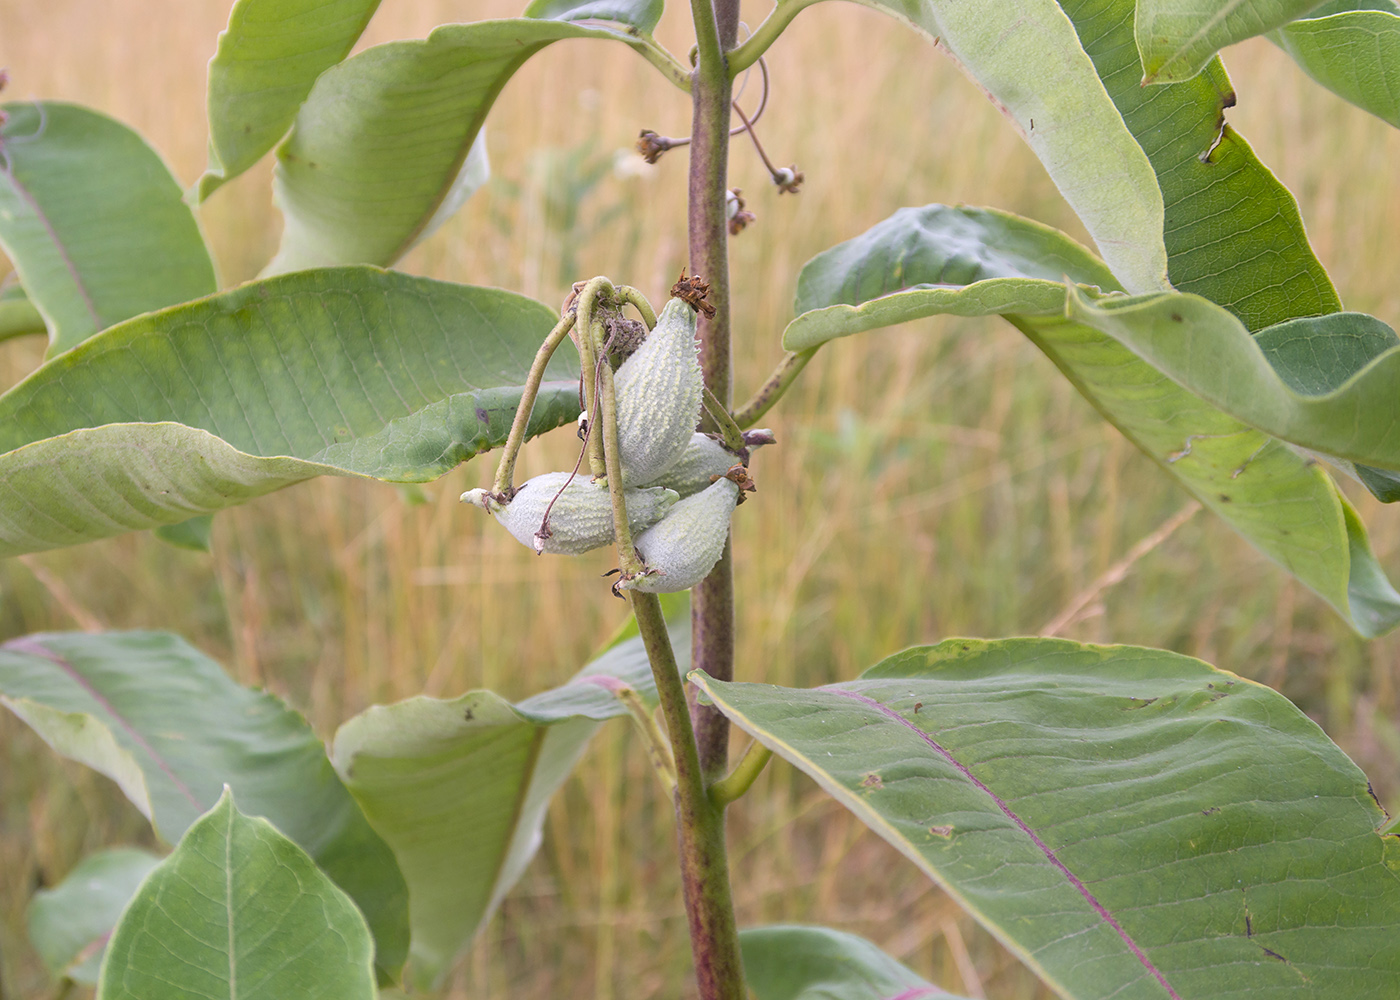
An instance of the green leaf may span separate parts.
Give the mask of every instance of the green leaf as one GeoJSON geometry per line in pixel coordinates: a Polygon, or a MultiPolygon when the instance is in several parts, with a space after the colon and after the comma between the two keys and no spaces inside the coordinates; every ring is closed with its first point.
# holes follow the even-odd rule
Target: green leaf
{"type": "Polygon", "coordinates": [[[1225,111],[1235,103],[1235,91],[1218,59],[1211,62],[1204,73],[1182,83],[1145,88],[1140,85],[1142,71],[1132,34],[1134,0],[1064,0],[1063,6],[1128,128],[1146,153],[1157,176],[1166,206],[1165,235],[1171,282],[1176,289],[1201,295],[1231,310],[1252,332],[1293,317],[1339,311],[1341,304],[1327,274],[1310,249],[1294,197],[1255,156],[1246,142],[1225,123],[1225,111]]]}
{"type": "Polygon", "coordinates": [[[35,634],[0,644],[0,702],[35,730],[57,752],[111,777],[167,842],[176,842],[199,816],[217,802],[225,784],[233,787],[251,814],[265,816],[304,849],[355,900],[376,934],[379,966],[387,978],[396,975],[407,953],[407,889],[389,847],[375,834],[337,776],[322,745],[303,718],[272,695],[247,689],[231,681],[218,664],[172,634],[156,632],[35,634]]]}
{"type": "Polygon", "coordinates": [[[1262,345],[1228,311],[1199,296],[1177,294],[1143,297],[1104,298],[1071,290],[1068,306],[1069,316],[1112,337],[1174,381],[1235,417],[1276,437],[1328,454],[1393,470],[1400,469],[1400,347],[1393,331],[1372,317],[1341,313],[1295,320],[1261,331],[1262,345]],[[1316,357],[1316,368],[1299,374],[1298,355],[1316,357]],[[1385,342],[1391,345],[1366,359],[1366,354],[1385,342]],[[1280,357],[1286,368],[1279,372],[1270,361],[1280,357]]]}
{"type": "Polygon", "coordinates": [[[1378,635],[1400,623],[1400,595],[1388,584],[1367,543],[1364,528],[1333,482],[1317,464],[1185,390],[1110,336],[1064,317],[1063,284],[1037,276],[1064,275],[1087,286],[1114,287],[1104,265],[1063,233],[1004,212],[937,206],[902,210],[862,235],[813,258],[799,277],[796,317],[783,335],[786,348],[800,350],[879,325],[939,314],[1005,316],[1050,358],[1093,406],[1139,448],[1239,534],[1321,596],[1365,636],[1378,635]]]}
{"type": "Polygon", "coordinates": [[[349,897],[321,872],[304,851],[264,819],[247,817],[235,807],[232,792],[226,789],[213,808],[189,827],[176,850],[148,876],[115,929],[102,970],[97,1000],[285,1000],[290,997],[331,1000],[374,999],[373,943],[364,919],[349,897]]]}
{"type": "Polygon", "coordinates": [[[216,54],[209,64],[208,117],[210,126],[209,165],[196,187],[201,202],[221,185],[251,167],[285,135],[319,75],[346,57],[380,4],[374,0],[237,0],[231,11],[227,30],[220,32],[216,54]]]}
{"type": "Polygon", "coordinates": [[[1196,660],[1164,651],[1036,639],[953,640],[891,656],[855,681],[807,691],[716,681],[698,672],[690,676],[732,721],[801,769],[939,884],[1065,999],[1270,1000],[1301,995],[1381,1000],[1400,994],[1400,839],[1378,833],[1385,819],[1362,773],[1310,720],[1276,692],[1196,660]]]}
{"type": "Polygon", "coordinates": [[[485,153],[477,138],[493,102],[510,77],[535,52],[560,38],[632,38],[621,31],[584,27],[563,21],[524,18],[439,26],[424,40],[398,41],[375,46],[327,70],[315,84],[286,140],[278,148],[273,192],[286,220],[281,247],[265,273],[275,274],[319,265],[361,263],[390,265],[443,221],[485,178],[485,153]]]}
{"type": "Polygon", "coordinates": [[[1400,6],[1390,0],[1366,0],[1344,3],[1328,3],[1313,11],[1308,18],[1290,23],[1269,35],[1314,80],[1339,96],[1400,129],[1400,6]]]}
{"type": "Polygon", "coordinates": [[[897,997],[901,1000],[922,1000],[926,998],[957,998],[930,983],[862,937],[818,926],[775,925],[744,929],[739,935],[746,981],[757,1000],[866,1000],[897,997]]]}
{"type": "MultiPolygon", "coordinates": [[[[128,321],[47,364],[0,398],[0,556],[66,545],[210,513],[317,475],[355,475],[391,481],[427,481],[505,440],[534,353],[557,318],[546,306],[509,292],[437,282],[365,267],[301,273],[248,284],[218,296],[128,321]]],[[[550,366],[529,427],[533,435],[568,422],[578,413],[574,352],[560,351],[550,366]]]]}
{"type": "Polygon", "coordinates": [[[0,292],[0,341],[27,335],[48,333],[44,319],[25,293],[22,286],[16,283],[3,288],[0,292]]]}
{"type": "MultiPolygon", "coordinates": [[[[1114,274],[1126,289],[1144,292],[1166,289],[1167,262],[1163,241],[1163,198],[1143,150],[1130,134],[1078,42],[1073,26],[1054,0],[973,4],[949,0],[860,0],[913,26],[955,59],[988,94],[1039,157],[1063,196],[1083,221],[1114,274]]],[[[784,0],[788,6],[804,6],[812,0],[784,0]]]]}
{"type": "Polygon", "coordinates": [[[154,530],[154,534],[163,541],[178,548],[208,553],[212,551],[211,542],[212,516],[202,515],[176,524],[162,525],[154,530]]]}
{"type": "Polygon", "coordinates": [[[1143,83],[1174,82],[1191,78],[1200,72],[1219,49],[1279,27],[1317,7],[1320,0],[1137,0],[1134,28],[1136,44],[1144,69],[1143,83]]]}
{"type": "Polygon", "coordinates": [[[57,887],[37,891],[28,906],[28,925],[30,939],[50,973],[56,978],[66,978],[88,985],[96,985],[101,961],[108,939],[120,916],[142,881],[161,861],[160,857],[147,851],[131,848],[117,848],[97,852],[83,859],[57,887]]]}
{"type": "Polygon", "coordinates": [[[29,102],[4,105],[9,120],[0,135],[4,151],[0,173],[0,246],[13,263],[30,300],[46,320],[51,336],[50,354],[65,352],[100,330],[145,312],[213,293],[217,288],[213,266],[196,223],[177,183],[157,154],[131,129],[95,111],[62,102],[29,102]]]}
{"type": "Polygon", "coordinates": [[[664,11],[664,0],[532,0],[524,12],[524,16],[530,18],[570,21],[602,20],[615,22],[632,27],[645,34],[651,34],[655,29],[664,11]]]}
{"type": "MultiPolygon", "coordinates": [[[[567,777],[601,721],[626,713],[612,691],[619,683],[634,689],[650,706],[656,703],[654,683],[640,639],[631,639],[604,653],[566,684],[512,705],[490,691],[473,691],[451,701],[420,696],[389,706],[376,706],[343,724],[335,736],[332,754],[335,765],[373,826],[393,848],[409,886],[412,957],[417,971],[428,983],[443,976],[454,959],[486,922],[536,852],[548,801],[567,777]]],[[[688,635],[676,635],[679,656],[689,649],[688,635]]]]}

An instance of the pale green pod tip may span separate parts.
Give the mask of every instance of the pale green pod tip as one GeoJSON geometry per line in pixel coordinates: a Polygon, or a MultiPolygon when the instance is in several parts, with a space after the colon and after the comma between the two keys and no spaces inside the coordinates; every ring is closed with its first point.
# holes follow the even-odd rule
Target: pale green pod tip
{"type": "Polygon", "coordinates": [[[755,488],[743,466],[735,465],[727,473],[701,492],[680,501],[655,525],[635,537],[634,546],[647,567],[644,573],[619,582],[618,588],[653,593],[670,593],[692,588],[708,575],[721,556],[727,539],[730,518],[743,492],[755,488]]]}

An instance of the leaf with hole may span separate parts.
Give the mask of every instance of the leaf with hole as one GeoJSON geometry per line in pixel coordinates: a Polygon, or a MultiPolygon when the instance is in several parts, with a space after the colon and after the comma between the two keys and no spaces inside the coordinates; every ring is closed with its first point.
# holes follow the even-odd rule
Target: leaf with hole
{"type": "MultiPolygon", "coordinates": [[[[557,318],[546,306],[510,292],[438,282],[370,268],[342,268],[303,273],[254,282],[214,297],[131,320],[54,359],[0,398],[0,556],[49,548],[187,520],[319,475],[344,475],[418,483],[441,476],[477,453],[504,444],[535,351],[557,318]]],[[[577,415],[577,363],[569,352],[558,352],[549,368],[529,426],[533,435],[568,422],[577,415]]]]}
{"type": "Polygon", "coordinates": [[[1303,995],[1382,1000],[1400,992],[1400,951],[1393,946],[1400,915],[1400,839],[1379,833],[1385,818],[1360,770],[1305,716],[1277,692],[1196,660],[1164,651],[1039,639],[955,640],[898,653],[854,680],[810,690],[716,681],[696,671],[690,677],[733,722],[807,774],[930,877],[1066,1000],[1139,997],[1184,1000],[1267,1000],[1303,995]]]}
{"type": "Polygon", "coordinates": [[[0,644],[0,702],[39,734],[57,752],[112,778],[167,842],[177,842],[194,821],[217,802],[226,784],[232,787],[250,814],[265,816],[297,844],[356,901],[376,936],[379,969],[387,979],[395,977],[408,949],[407,890],[390,848],[376,835],[334,771],[323,746],[302,717],[273,696],[236,685],[215,662],[172,634],[159,632],[33,634],[0,644]]]}
{"type": "Polygon", "coordinates": [[[248,817],[235,806],[233,793],[226,788],[213,807],[188,828],[175,851],[146,878],[114,931],[101,972],[97,1000],[148,1000],[153,997],[212,1000],[372,1000],[376,997],[373,942],[360,911],[299,846],[264,819],[248,817]]]}

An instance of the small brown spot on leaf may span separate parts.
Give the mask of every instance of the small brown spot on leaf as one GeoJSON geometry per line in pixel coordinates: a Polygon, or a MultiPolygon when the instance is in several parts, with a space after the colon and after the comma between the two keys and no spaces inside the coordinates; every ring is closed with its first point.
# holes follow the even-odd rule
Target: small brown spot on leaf
{"type": "Polygon", "coordinates": [[[1202,815],[1207,816],[1218,814],[1220,811],[1220,807],[1210,807],[1202,811],[1202,815]]]}
{"type": "Polygon", "coordinates": [[[945,824],[943,825],[935,825],[929,827],[929,833],[935,836],[946,838],[950,838],[954,829],[952,825],[945,824]]]}
{"type": "Polygon", "coordinates": [[[923,706],[923,702],[916,702],[913,707],[913,713],[918,714],[920,710],[923,706]]]}
{"type": "Polygon", "coordinates": [[[1218,496],[1219,501],[1223,503],[1228,503],[1232,502],[1232,498],[1228,495],[1221,492],[1218,496]]]}
{"type": "Polygon", "coordinates": [[[1183,317],[1178,313],[1174,312],[1170,314],[1171,321],[1178,323],[1184,322],[1183,317]]]}
{"type": "Polygon", "coordinates": [[[1265,947],[1261,950],[1268,956],[1286,964],[1288,964],[1288,960],[1284,956],[1265,947]]]}
{"type": "Polygon", "coordinates": [[[860,784],[862,787],[878,789],[883,788],[883,780],[879,774],[875,772],[870,772],[864,776],[860,784]]]}

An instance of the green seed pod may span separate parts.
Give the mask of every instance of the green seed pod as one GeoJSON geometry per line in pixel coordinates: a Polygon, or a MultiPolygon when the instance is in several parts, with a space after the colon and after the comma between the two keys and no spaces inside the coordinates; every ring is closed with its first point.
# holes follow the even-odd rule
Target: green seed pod
{"type": "Polygon", "coordinates": [[[670,299],[660,315],[656,325],[639,348],[617,370],[614,380],[620,459],[625,485],[642,486],[652,483],[682,456],[693,435],[700,415],[703,378],[697,358],[696,313],[681,299],[670,299]]]}
{"type": "Polygon", "coordinates": [[[653,593],[670,593],[692,588],[708,575],[721,556],[728,533],[730,519],[743,491],[755,489],[742,465],[734,465],[727,474],[701,492],[680,501],[656,524],[635,537],[634,546],[649,570],[645,574],[619,582],[618,588],[653,593]]]}
{"type": "MultiPolygon", "coordinates": [[[[463,493],[460,499],[489,511],[519,541],[540,553],[577,555],[611,543],[614,539],[612,507],[608,490],[582,475],[573,476],[565,471],[536,476],[522,484],[508,503],[500,503],[488,490],[478,489],[463,493]]],[[[627,489],[624,494],[631,530],[638,531],[657,523],[678,500],[676,492],[663,488],[627,489]]]]}
{"type": "MultiPolygon", "coordinates": [[[[710,486],[717,477],[723,476],[740,459],[719,441],[709,435],[697,432],[692,437],[682,454],[653,484],[676,491],[682,499],[693,495],[710,486]]],[[[760,436],[748,446],[750,452],[760,446],[771,442],[771,431],[763,430],[753,433],[760,436]]]]}

